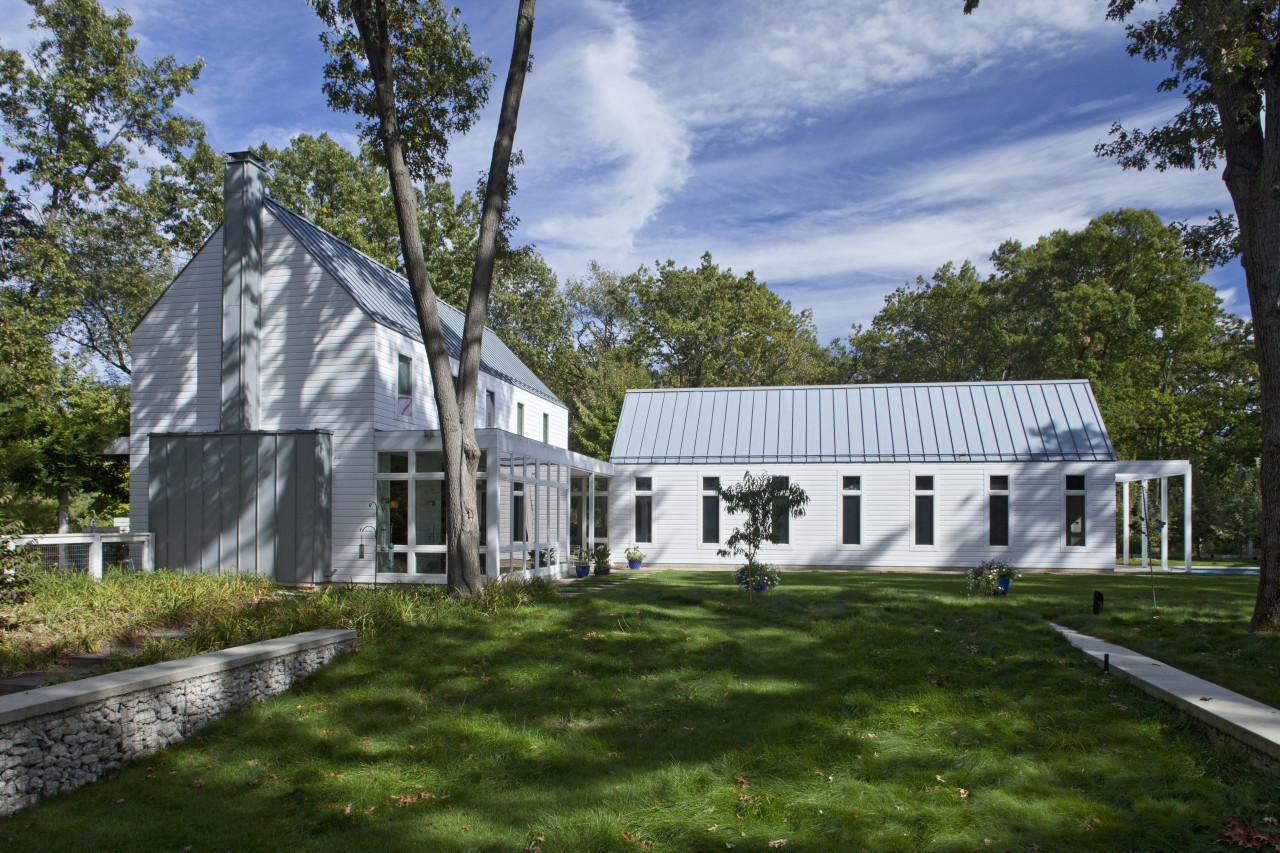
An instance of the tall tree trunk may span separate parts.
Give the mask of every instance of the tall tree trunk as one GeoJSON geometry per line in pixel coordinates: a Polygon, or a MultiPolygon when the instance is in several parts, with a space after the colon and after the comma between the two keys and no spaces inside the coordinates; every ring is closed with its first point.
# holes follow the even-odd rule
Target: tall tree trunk
{"type": "Polygon", "coordinates": [[[426,267],[418,220],[417,194],[405,161],[398,120],[385,6],[378,0],[352,0],[351,12],[370,64],[380,126],[378,131],[386,159],[407,276],[426,350],[440,424],[445,465],[447,561],[448,585],[453,594],[468,596],[482,591],[476,489],[479,451],[473,430],[479,360],[503,198],[505,196],[518,109],[531,41],[534,0],[521,0],[513,53],[489,177],[456,387],[440,321],[436,295],[426,267]]]}

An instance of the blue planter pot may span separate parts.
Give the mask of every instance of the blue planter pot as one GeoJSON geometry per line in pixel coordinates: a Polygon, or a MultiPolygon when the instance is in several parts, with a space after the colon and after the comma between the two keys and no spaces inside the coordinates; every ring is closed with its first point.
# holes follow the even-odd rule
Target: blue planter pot
{"type": "Polygon", "coordinates": [[[765,593],[769,591],[770,587],[766,579],[762,578],[757,581],[755,591],[758,593],[765,593]]]}
{"type": "Polygon", "coordinates": [[[593,573],[597,576],[607,575],[611,572],[611,568],[607,566],[602,567],[596,567],[593,573]]]}
{"type": "Polygon", "coordinates": [[[627,560],[629,569],[636,570],[640,569],[642,566],[642,560],[627,560]]]}
{"type": "Polygon", "coordinates": [[[997,579],[997,586],[992,595],[1002,596],[1007,595],[1010,585],[1010,577],[1001,577],[997,579]]]}
{"type": "Polygon", "coordinates": [[[580,579],[588,576],[590,572],[590,565],[584,565],[580,564],[575,566],[576,577],[580,579]]]}

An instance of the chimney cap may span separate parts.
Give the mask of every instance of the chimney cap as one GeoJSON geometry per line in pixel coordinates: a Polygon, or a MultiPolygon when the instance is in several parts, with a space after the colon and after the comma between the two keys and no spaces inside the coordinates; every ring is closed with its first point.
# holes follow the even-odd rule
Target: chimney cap
{"type": "Polygon", "coordinates": [[[265,161],[257,155],[250,151],[242,151],[238,152],[230,152],[226,155],[230,158],[227,165],[238,162],[246,162],[251,163],[261,168],[265,169],[266,165],[265,161]]]}

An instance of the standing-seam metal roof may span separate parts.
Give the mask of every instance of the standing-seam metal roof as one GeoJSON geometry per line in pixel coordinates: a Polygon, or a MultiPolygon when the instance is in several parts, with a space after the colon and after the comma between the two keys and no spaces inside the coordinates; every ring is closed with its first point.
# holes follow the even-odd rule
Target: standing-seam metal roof
{"type": "MultiPolygon", "coordinates": [[[[353,298],[374,321],[390,327],[418,341],[422,340],[416,312],[408,282],[401,276],[303,217],[267,197],[266,206],[353,298]]],[[[486,327],[482,348],[480,370],[559,404],[565,405],[501,340],[496,333],[486,327]]],[[[454,360],[460,357],[465,314],[442,300],[438,300],[440,318],[448,352],[454,360]]]]}
{"type": "Polygon", "coordinates": [[[610,458],[613,464],[697,464],[730,463],[1112,461],[1116,458],[1088,380],[1059,381],[951,383],[880,385],[630,390],[626,393],[610,458]]]}

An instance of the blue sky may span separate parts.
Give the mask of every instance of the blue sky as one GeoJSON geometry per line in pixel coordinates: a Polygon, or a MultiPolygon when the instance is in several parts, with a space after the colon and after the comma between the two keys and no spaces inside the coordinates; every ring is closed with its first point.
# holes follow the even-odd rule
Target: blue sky
{"type": "MultiPolygon", "coordinates": [[[[949,261],[972,260],[985,270],[988,253],[1007,238],[1029,241],[1057,229],[1078,229],[1099,213],[1122,206],[1154,208],[1164,219],[1199,219],[1231,204],[1217,172],[1128,173],[1091,153],[1114,121],[1147,128],[1178,111],[1179,98],[1155,92],[1164,69],[1126,56],[1122,26],[1106,21],[1100,0],[989,0],[972,16],[961,15],[961,0],[542,0],[533,37],[534,69],[527,83],[516,144],[525,153],[515,205],[521,240],[534,243],[562,279],[584,274],[591,259],[624,272],[668,258],[693,266],[705,250],[738,273],[752,270],[798,308],[811,308],[823,342],[871,319],[890,290],[949,261]]],[[[128,0],[142,56],[204,57],[208,67],[179,108],[205,121],[213,146],[235,151],[264,140],[279,147],[296,133],[327,133],[354,147],[353,119],[328,109],[321,89],[323,60],[317,19],[302,0],[128,0]]],[[[458,0],[477,49],[493,59],[499,93],[510,53],[515,0],[458,0]]],[[[470,187],[488,161],[497,114],[492,106],[474,131],[453,144],[454,187],[470,187]]],[[[0,0],[0,43],[13,48],[31,43],[24,2],[0,0]]],[[[1228,310],[1247,316],[1242,271],[1236,265],[1209,273],[1228,310]]]]}

